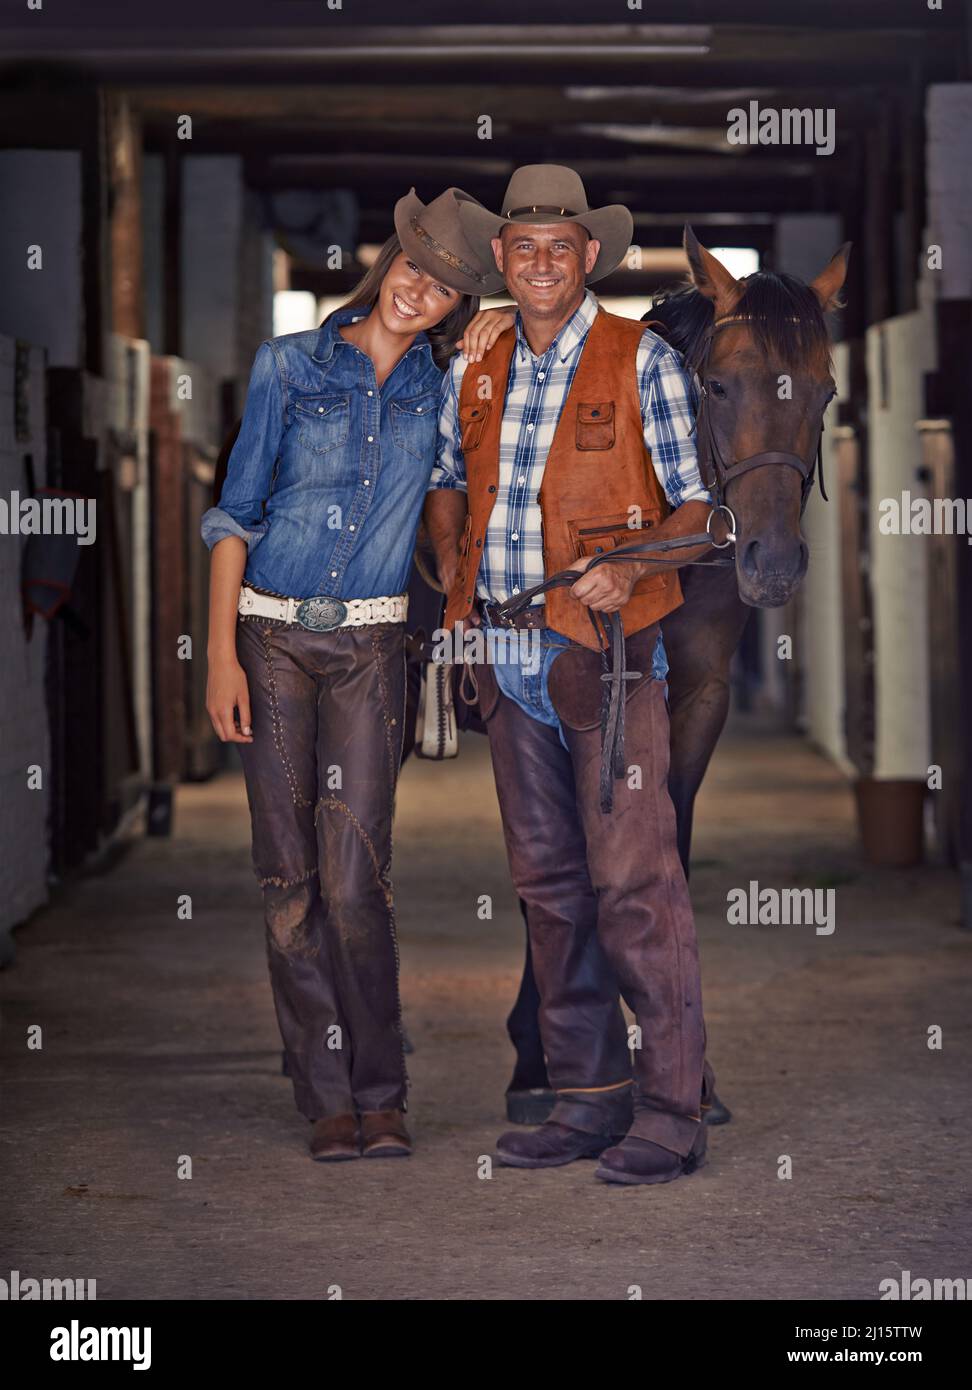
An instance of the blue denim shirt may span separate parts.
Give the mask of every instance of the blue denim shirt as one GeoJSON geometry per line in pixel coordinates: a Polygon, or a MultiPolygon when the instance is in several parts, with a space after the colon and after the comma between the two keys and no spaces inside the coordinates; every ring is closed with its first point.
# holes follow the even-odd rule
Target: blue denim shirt
{"type": "Polygon", "coordinates": [[[274,338],[260,345],[252,370],[240,433],[232,451],[218,506],[204,513],[200,532],[210,548],[229,534],[247,542],[246,580],[258,587],[299,599],[324,594],[346,600],[400,594],[407,588],[416,531],[435,456],[438,399],[442,379],[426,335],[420,333],[379,390],[372,360],[337,331],[363,311],[339,310],[318,329],[274,338]]]}

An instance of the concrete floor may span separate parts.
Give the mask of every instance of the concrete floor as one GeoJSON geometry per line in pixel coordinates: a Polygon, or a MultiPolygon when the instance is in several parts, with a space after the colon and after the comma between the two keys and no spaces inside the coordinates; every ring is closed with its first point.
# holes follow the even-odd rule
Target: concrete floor
{"type": "Polygon", "coordinates": [[[596,1182],[590,1162],[541,1173],[479,1168],[503,1125],[502,1103],[511,1057],[502,1026],[518,980],[522,929],[508,881],[485,743],[470,735],[457,763],[407,765],[400,789],[396,865],[406,1019],[413,1040],[411,1120],[418,1148],[411,1161],[315,1165],[306,1156],[307,1129],[281,1076],[242,783],[234,774],[179,791],[174,838],[140,841],[111,872],[79,882],[18,934],[18,962],[0,978],[2,1002],[4,1208],[0,1274],[96,1278],[99,1298],[326,1298],[335,1284],[353,1299],[625,1299],[636,1284],[645,1298],[876,1299],[882,1278],[969,1276],[969,936],[959,930],[954,877],[936,869],[875,873],[857,861],[849,791],[830,766],[799,741],[743,727],[724,740],[700,802],[693,887],[701,940],[711,1059],[735,1122],[712,1132],[707,1167],[666,1187],[621,1190],[596,1182]],[[765,885],[837,886],[837,930],[828,938],[807,927],[728,926],[725,893],[754,879],[765,885]],[[494,919],[478,920],[479,894],[493,895],[494,919]],[[43,1050],[26,1049],[27,1028],[43,1027],[43,1050]],[[927,1028],[944,1028],[943,1050],[928,1050],[927,1028]],[[192,921],[177,918],[179,895],[192,895],[192,921]],[[780,1155],[792,1157],[792,1180],[777,1177],[780,1155]],[[182,1155],[192,1157],[191,1181],[177,1176],[182,1155]]]}

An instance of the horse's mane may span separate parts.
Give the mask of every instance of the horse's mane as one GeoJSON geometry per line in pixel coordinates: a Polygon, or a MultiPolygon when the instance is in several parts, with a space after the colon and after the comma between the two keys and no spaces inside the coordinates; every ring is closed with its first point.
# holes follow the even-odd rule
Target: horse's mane
{"type": "MultiPolygon", "coordinates": [[[[751,327],[758,349],[775,364],[798,368],[807,366],[822,353],[830,357],[830,335],[820,301],[810,286],[788,274],[767,271],[754,273],[743,280],[744,292],[731,313],[753,319],[751,327]]],[[[642,320],[660,324],[660,333],[684,358],[690,370],[698,370],[714,318],[714,303],[690,284],[659,296],[642,320]]]]}

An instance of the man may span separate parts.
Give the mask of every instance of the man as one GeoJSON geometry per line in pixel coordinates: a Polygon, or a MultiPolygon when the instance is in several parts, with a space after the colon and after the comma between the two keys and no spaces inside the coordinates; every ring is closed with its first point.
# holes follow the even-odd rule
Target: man
{"type": "MultiPolygon", "coordinates": [[[[610,1182],[656,1183],[691,1172],[705,1157],[705,1129],[700,1119],[704,1034],[695,932],[667,785],[669,735],[659,620],[682,602],[674,563],[605,564],[533,604],[513,622],[539,631],[544,655],[539,666],[478,666],[481,713],[486,720],[512,878],[526,906],[530,945],[540,997],[540,1027],[557,1105],[539,1129],[503,1134],[496,1147],[502,1163],[533,1169],[600,1155],[597,1177],[610,1182]],[[591,612],[620,612],[627,638],[628,665],[641,676],[627,681],[625,777],[615,784],[612,811],[600,809],[600,644],[591,612]],[[637,1020],[629,1044],[618,987],[637,1020]]],[[[695,463],[690,385],[676,353],[642,324],[605,314],[586,287],[614,270],[631,244],[632,218],[623,206],[589,210],[581,179],[569,168],[539,165],[515,171],[499,217],[479,207],[461,215],[468,239],[485,265],[492,254],[520,313],[478,364],[456,358],[443,386],[438,457],[424,511],[447,594],[446,627],[463,620],[497,625],[496,605],[567,568],[583,570],[594,556],[650,532],[655,539],[703,532],[712,505],[695,463]]],[[[683,562],[705,552],[702,546],[678,552],[683,562]]]]}

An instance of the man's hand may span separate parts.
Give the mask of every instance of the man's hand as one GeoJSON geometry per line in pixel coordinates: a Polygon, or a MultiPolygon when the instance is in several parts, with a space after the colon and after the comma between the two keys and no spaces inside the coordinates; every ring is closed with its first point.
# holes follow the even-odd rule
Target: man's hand
{"type": "MultiPolygon", "coordinates": [[[[703,543],[647,558],[640,562],[624,561],[598,566],[592,575],[586,574],[572,586],[570,593],[581,602],[598,611],[610,612],[619,610],[629,599],[636,583],[645,575],[670,571],[712,553],[711,543],[707,538],[703,543]]],[[[711,508],[710,503],[700,500],[692,500],[670,513],[661,524],[651,530],[650,537],[643,532],[633,532],[630,545],[649,539],[653,540],[671,539],[704,532],[711,508]]],[[[585,571],[595,557],[584,556],[571,561],[570,568],[585,571]]],[[[721,513],[713,527],[716,540],[726,531],[721,513]]]]}
{"type": "MultiPolygon", "coordinates": [[[[595,611],[608,612],[618,611],[628,602],[635,584],[645,571],[645,565],[629,562],[599,565],[591,575],[586,573],[570,588],[571,595],[595,611]]],[[[583,556],[571,561],[570,568],[574,570],[585,570],[597,556],[583,556]]]]}

